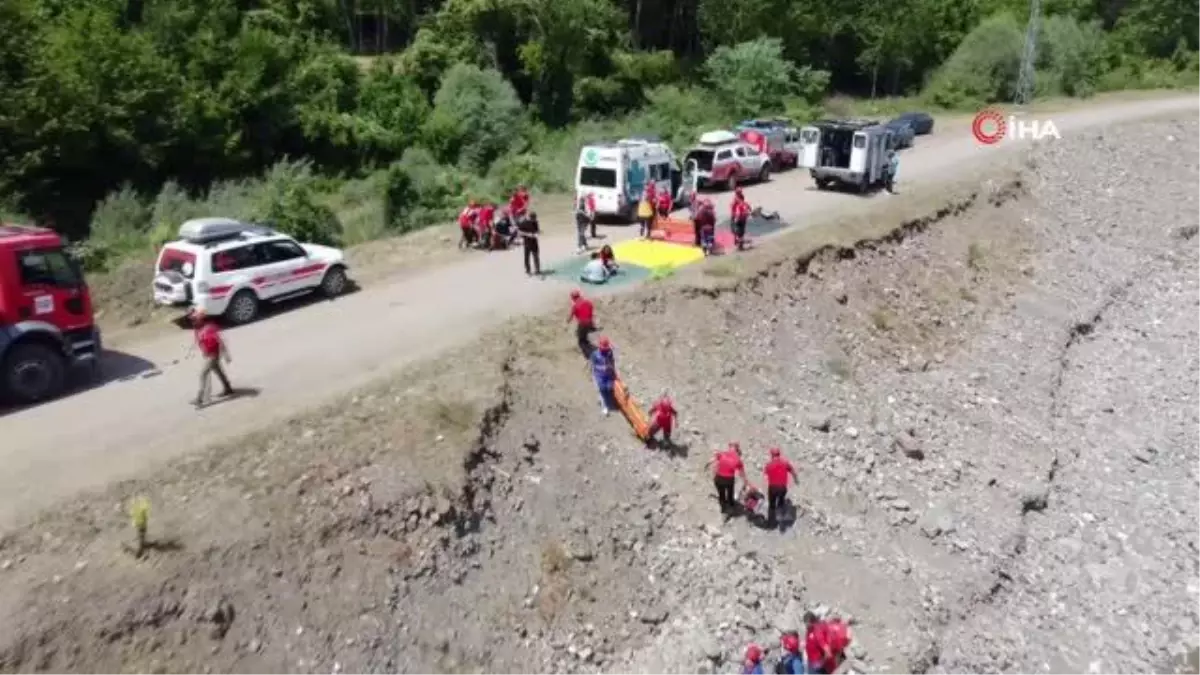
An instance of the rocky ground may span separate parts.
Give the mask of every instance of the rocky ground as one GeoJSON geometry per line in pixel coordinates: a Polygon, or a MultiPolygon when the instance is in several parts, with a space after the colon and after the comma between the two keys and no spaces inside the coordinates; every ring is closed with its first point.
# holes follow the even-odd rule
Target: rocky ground
{"type": "Polygon", "coordinates": [[[1014,180],[1009,174],[921,205],[901,195],[895,202],[928,213],[885,238],[767,265],[722,262],[599,305],[602,327],[617,345],[620,370],[643,399],[669,389],[682,411],[681,447],[674,453],[641,449],[619,418],[604,418],[562,317],[524,322],[461,352],[272,430],[68,505],[0,538],[0,669],[96,671],[733,672],[738,653],[750,639],[769,645],[809,607],[849,617],[856,631],[850,668],[875,672],[1144,672],[1196,668],[1198,568],[1197,234],[1198,132],[1195,119],[1134,124],[1083,134],[1040,149],[1014,180]],[[779,531],[718,517],[704,463],[728,440],[739,440],[756,474],[770,445],[781,445],[800,470],[795,522],[779,531]],[[151,499],[150,548],[140,560],[124,550],[133,537],[122,504],[136,493],[151,499]]]}

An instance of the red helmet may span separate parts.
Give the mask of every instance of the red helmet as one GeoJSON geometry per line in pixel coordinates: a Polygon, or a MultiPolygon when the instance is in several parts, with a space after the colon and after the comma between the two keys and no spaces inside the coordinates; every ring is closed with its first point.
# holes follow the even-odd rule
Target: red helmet
{"type": "Polygon", "coordinates": [[[745,652],[745,660],[750,663],[756,664],[762,661],[763,655],[763,651],[761,647],[754,643],[748,645],[745,652]]]}
{"type": "Polygon", "coordinates": [[[598,346],[599,350],[604,351],[609,351],[611,348],[611,343],[607,337],[600,337],[598,341],[598,346]]]}
{"type": "Polygon", "coordinates": [[[570,298],[573,300],[579,299],[581,297],[581,293],[578,289],[574,289],[570,291],[570,298]]]}
{"type": "Polygon", "coordinates": [[[787,632],[781,638],[781,647],[785,652],[794,653],[798,653],[800,649],[800,642],[799,635],[794,632],[787,632]]]}
{"type": "Polygon", "coordinates": [[[774,447],[769,450],[769,453],[772,458],[776,458],[781,456],[781,451],[779,447],[774,447]]]}

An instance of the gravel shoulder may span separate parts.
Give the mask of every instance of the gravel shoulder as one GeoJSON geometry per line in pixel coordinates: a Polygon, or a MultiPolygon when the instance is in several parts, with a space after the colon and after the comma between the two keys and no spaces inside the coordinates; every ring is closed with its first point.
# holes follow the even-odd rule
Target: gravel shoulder
{"type": "Polygon", "coordinates": [[[640,448],[620,418],[604,418],[560,314],[520,319],[304,415],[68,501],[0,536],[0,668],[13,671],[566,672],[726,672],[751,638],[768,645],[808,607],[849,617],[855,629],[852,668],[869,672],[1163,672],[1195,655],[1198,618],[1197,358],[1199,129],[1193,115],[1100,128],[946,184],[912,189],[877,210],[843,214],[742,257],[708,265],[598,304],[602,328],[616,342],[620,369],[643,400],[669,389],[682,411],[681,448],[674,454],[640,448]],[[714,448],[740,439],[753,474],[772,443],[782,445],[801,471],[796,524],[781,533],[718,518],[703,465],[714,448]],[[151,501],[150,551],[139,561],[122,548],[133,539],[123,505],[140,493],[151,501]]]}

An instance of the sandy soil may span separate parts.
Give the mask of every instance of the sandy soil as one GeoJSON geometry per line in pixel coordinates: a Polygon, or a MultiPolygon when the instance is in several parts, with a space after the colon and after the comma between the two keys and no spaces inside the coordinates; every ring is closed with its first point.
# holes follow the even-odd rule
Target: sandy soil
{"type": "Polygon", "coordinates": [[[562,288],[547,294],[555,313],[522,318],[444,351],[439,358],[309,412],[160,467],[142,461],[133,479],[58,504],[0,537],[0,668],[13,671],[580,672],[726,672],[750,639],[770,644],[808,608],[847,617],[856,630],[849,667],[861,672],[1194,672],[1198,630],[1197,337],[1199,129],[1191,113],[1186,118],[1091,128],[1063,142],[894,197],[781,236],[741,258],[716,261],[598,304],[603,331],[616,341],[620,370],[643,399],[669,389],[683,414],[675,452],[640,448],[621,419],[601,417],[585,366],[562,323],[562,288]],[[771,444],[781,445],[800,469],[795,521],[778,530],[718,517],[703,464],[728,440],[741,440],[753,475],[771,444]],[[133,539],[123,505],[140,493],[151,501],[150,550],[137,560],[124,549],[133,539]]]}

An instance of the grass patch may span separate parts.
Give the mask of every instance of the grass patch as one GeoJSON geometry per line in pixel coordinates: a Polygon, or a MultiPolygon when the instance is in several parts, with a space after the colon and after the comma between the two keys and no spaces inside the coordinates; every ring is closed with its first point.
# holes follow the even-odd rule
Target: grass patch
{"type": "Polygon", "coordinates": [[[429,404],[429,417],[441,431],[446,431],[454,433],[462,433],[472,428],[477,423],[478,417],[475,407],[471,404],[460,401],[434,401],[429,404]]]}
{"type": "Polygon", "coordinates": [[[882,308],[877,308],[870,313],[870,319],[873,326],[877,331],[884,332],[890,331],[895,325],[895,317],[889,310],[882,308]]]}
{"type": "Polygon", "coordinates": [[[703,274],[710,277],[717,278],[730,278],[737,274],[737,267],[733,262],[721,260],[713,263],[702,268],[703,274]]]}
{"type": "Polygon", "coordinates": [[[967,259],[966,263],[969,269],[979,271],[983,269],[985,256],[982,246],[976,242],[972,242],[968,247],[967,254],[967,259]]]}
{"type": "Polygon", "coordinates": [[[831,374],[841,380],[849,380],[853,373],[852,367],[849,361],[845,357],[835,356],[826,359],[825,364],[826,370],[831,374]]]}

